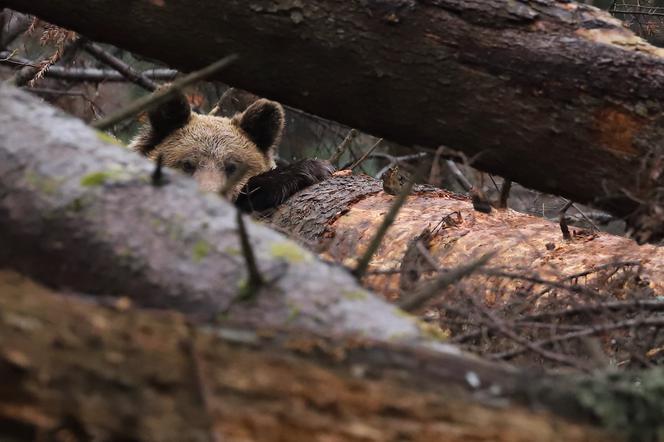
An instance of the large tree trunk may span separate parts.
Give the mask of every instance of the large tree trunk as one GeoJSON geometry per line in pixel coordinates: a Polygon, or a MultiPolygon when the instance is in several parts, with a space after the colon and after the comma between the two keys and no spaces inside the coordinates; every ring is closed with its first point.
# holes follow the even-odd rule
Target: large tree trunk
{"type": "MultiPolygon", "coordinates": [[[[268,326],[292,325],[332,334],[358,333],[378,339],[427,340],[419,325],[360,287],[347,272],[320,262],[310,253],[268,228],[247,221],[250,240],[266,285],[253,293],[249,292],[247,269],[240,244],[234,207],[216,195],[203,195],[197,190],[194,182],[178,173],[168,173],[169,184],[160,187],[149,184],[154,164],[125,148],[103,142],[107,137],[24,92],[0,84],[0,266],[12,267],[52,286],[93,294],[130,296],[140,305],[175,309],[216,321],[227,319],[268,326]]],[[[441,344],[441,348],[459,351],[441,344]]]]}
{"type": "MultiPolygon", "coordinates": [[[[0,266],[9,266],[50,285],[93,294],[130,296],[140,305],[176,309],[212,320],[231,319],[260,325],[279,326],[289,324],[319,332],[339,334],[358,333],[377,339],[400,339],[431,344],[443,350],[457,352],[455,348],[428,341],[430,330],[363,290],[346,271],[318,262],[313,255],[264,227],[250,224],[249,233],[260,271],[268,283],[254,294],[248,293],[247,270],[238,235],[234,208],[216,196],[198,194],[193,182],[180,174],[168,172],[170,183],[163,187],[152,186],[148,180],[154,165],[130,151],[101,142],[104,137],[28,95],[4,85],[0,93],[0,171],[0,266]]],[[[493,211],[487,215],[475,212],[466,198],[436,190],[414,194],[390,231],[369,270],[401,270],[409,241],[429,227],[441,227],[424,246],[440,268],[453,268],[491,250],[500,252],[489,265],[502,271],[547,278],[567,276],[625,259],[640,265],[639,284],[661,293],[664,275],[662,250],[651,246],[638,247],[627,239],[603,235],[577,235],[563,242],[555,224],[511,211],[493,211]]],[[[376,181],[361,177],[334,178],[301,192],[276,211],[271,222],[295,235],[327,245],[326,255],[351,267],[393,199],[383,192],[376,181]]],[[[398,274],[369,276],[369,285],[392,300],[435,273],[427,267],[406,287],[398,274]]],[[[468,282],[478,291],[495,294],[494,285],[478,276],[468,282]]],[[[633,296],[629,287],[619,287],[624,296],[633,296]]],[[[535,314],[540,304],[532,303],[535,314]]]]}
{"type": "Polygon", "coordinates": [[[162,1],[104,0],[77,2],[61,0],[4,0],[4,4],[79,31],[91,37],[159,59],[185,70],[195,68],[233,52],[241,55],[241,61],[219,76],[222,81],[405,144],[417,144],[434,148],[442,144],[464,151],[476,167],[508,177],[530,187],[590,203],[630,219],[645,241],[661,238],[663,225],[657,207],[662,205],[661,141],[664,137],[662,110],[664,94],[664,66],[660,50],[646,44],[608,15],[594,8],[565,1],[528,2],[508,0],[461,1],[457,0],[382,1],[350,2],[341,0],[295,1],[162,1]]]}
{"type": "MultiPolygon", "coordinates": [[[[537,277],[550,281],[571,280],[570,276],[603,268],[612,275],[620,267],[632,267],[637,277],[656,294],[664,293],[664,248],[651,245],[639,245],[623,237],[571,227],[569,240],[564,238],[559,225],[547,220],[508,209],[494,209],[488,214],[474,210],[470,198],[428,186],[418,186],[401,210],[370,264],[366,281],[372,290],[394,300],[414,289],[413,284],[436,274],[429,262],[434,260],[438,269],[448,270],[491,252],[497,252],[488,266],[506,273],[537,277]],[[415,245],[414,240],[428,229],[432,235],[420,239],[429,256],[414,257],[409,251],[415,245]],[[406,275],[418,259],[420,272],[416,281],[403,281],[406,275]]],[[[317,251],[325,258],[352,268],[367,248],[395,198],[383,191],[380,181],[366,176],[335,177],[294,195],[269,216],[269,221],[279,229],[318,245],[317,251]]],[[[497,285],[495,276],[475,276],[468,281],[486,294],[486,299],[491,299],[497,285]]],[[[516,288],[523,285],[523,281],[513,280],[506,285],[516,288]]],[[[499,280],[499,284],[505,290],[505,281],[499,280]]],[[[615,291],[624,289],[616,284],[615,291]]],[[[624,284],[629,285],[632,281],[625,279],[624,284]]]]}
{"type": "MultiPolygon", "coordinates": [[[[246,329],[202,329],[189,325],[181,315],[143,312],[124,307],[104,308],[54,294],[0,271],[0,374],[0,439],[6,440],[285,441],[494,441],[564,440],[569,441],[609,441],[652,437],[662,425],[662,403],[648,403],[614,380],[535,377],[468,358],[380,344],[364,339],[330,341],[324,337],[303,334],[261,333],[246,329]],[[627,408],[640,410],[628,424],[623,426],[627,408]],[[615,409],[616,417],[602,410],[615,409]]],[[[646,384],[655,371],[640,378],[646,384]]]]}

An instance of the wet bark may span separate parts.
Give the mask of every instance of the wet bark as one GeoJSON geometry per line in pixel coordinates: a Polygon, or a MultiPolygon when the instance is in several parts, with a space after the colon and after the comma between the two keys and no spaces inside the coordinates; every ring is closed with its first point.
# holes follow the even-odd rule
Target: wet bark
{"type": "Polygon", "coordinates": [[[617,413],[642,404],[622,388],[618,394],[618,379],[547,378],[487,364],[474,359],[376,343],[368,339],[332,340],[309,334],[263,333],[241,328],[202,329],[192,325],[177,313],[145,312],[120,303],[105,308],[52,293],[15,275],[0,272],[0,371],[3,381],[0,391],[0,437],[4,440],[163,440],[194,441],[220,440],[293,441],[450,441],[541,440],[596,441],[625,440],[628,435],[644,436],[661,425],[661,411],[652,404],[633,416],[630,427],[601,428],[612,422],[596,411],[614,406],[617,413]],[[611,399],[594,392],[615,392],[611,399]],[[602,408],[593,402],[602,399],[602,408]]]}
{"type": "Polygon", "coordinates": [[[211,2],[116,1],[75,2],[59,0],[5,0],[7,6],[35,14],[94,38],[159,59],[184,70],[197,68],[230,53],[239,53],[242,59],[218,79],[236,86],[406,145],[418,144],[432,149],[442,144],[463,151],[475,166],[536,189],[560,195],[629,217],[642,241],[661,239],[662,171],[664,72],[661,50],[644,43],[607,14],[589,6],[562,1],[518,1],[398,0],[355,2],[324,0],[312,2],[271,0],[211,2]]]}

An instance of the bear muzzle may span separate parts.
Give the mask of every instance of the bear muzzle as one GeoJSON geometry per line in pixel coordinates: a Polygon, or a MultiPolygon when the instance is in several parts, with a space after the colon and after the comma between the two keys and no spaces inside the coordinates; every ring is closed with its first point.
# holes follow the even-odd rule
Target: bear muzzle
{"type": "Polygon", "coordinates": [[[193,176],[197,183],[200,191],[217,193],[224,192],[224,195],[232,201],[235,201],[247,181],[247,177],[245,176],[241,179],[236,181],[230,189],[226,189],[228,179],[224,173],[213,167],[208,167],[196,171],[193,176]]]}
{"type": "Polygon", "coordinates": [[[196,171],[193,176],[197,183],[200,190],[206,192],[219,192],[225,187],[226,179],[222,172],[219,171],[212,168],[204,168],[196,171]]]}

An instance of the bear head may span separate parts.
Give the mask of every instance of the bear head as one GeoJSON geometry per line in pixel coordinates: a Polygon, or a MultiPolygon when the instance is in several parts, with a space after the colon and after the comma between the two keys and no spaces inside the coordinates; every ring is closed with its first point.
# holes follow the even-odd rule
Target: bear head
{"type": "Polygon", "coordinates": [[[130,144],[131,148],[154,160],[161,159],[163,165],[181,170],[193,176],[201,190],[216,192],[224,191],[233,201],[237,198],[241,190],[250,178],[275,168],[275,152],[283,133],[285,117],[283,107],[278,103],[264,99],[257,100],[243,112],[231,118],[203,115],[193,112],[185,96],[178,92],[174,97],[159,105],[148,113],[148,121],[130,144]]]}

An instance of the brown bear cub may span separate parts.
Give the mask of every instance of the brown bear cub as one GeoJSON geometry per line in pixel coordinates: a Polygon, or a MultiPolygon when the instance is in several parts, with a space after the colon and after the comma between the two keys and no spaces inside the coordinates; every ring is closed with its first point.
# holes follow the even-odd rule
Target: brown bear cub
{"type": "Polygon", "coordinates": [[[258,99],[243,112],[231,118],[203,115],[192,112],[188,101],[182,93],[178,93],[175,97],[153,109],[148,115],[149,121],[131,143],[131,148],[154,160],[160,157],[164,166],[173,167],[193,176],[202,191],[220,192],[223,188],[239,208],[245,211],[261,211],[275,207],[303,188],[326,179],[334,170],[327,162],[310,159],[302,160],[286,166],[275,167],[275,153],[283,132],[285,119],[282,105],[265,99],[258,99]],[[229,178],[234,183],[230,189],[226,189],[229,178]]]}

